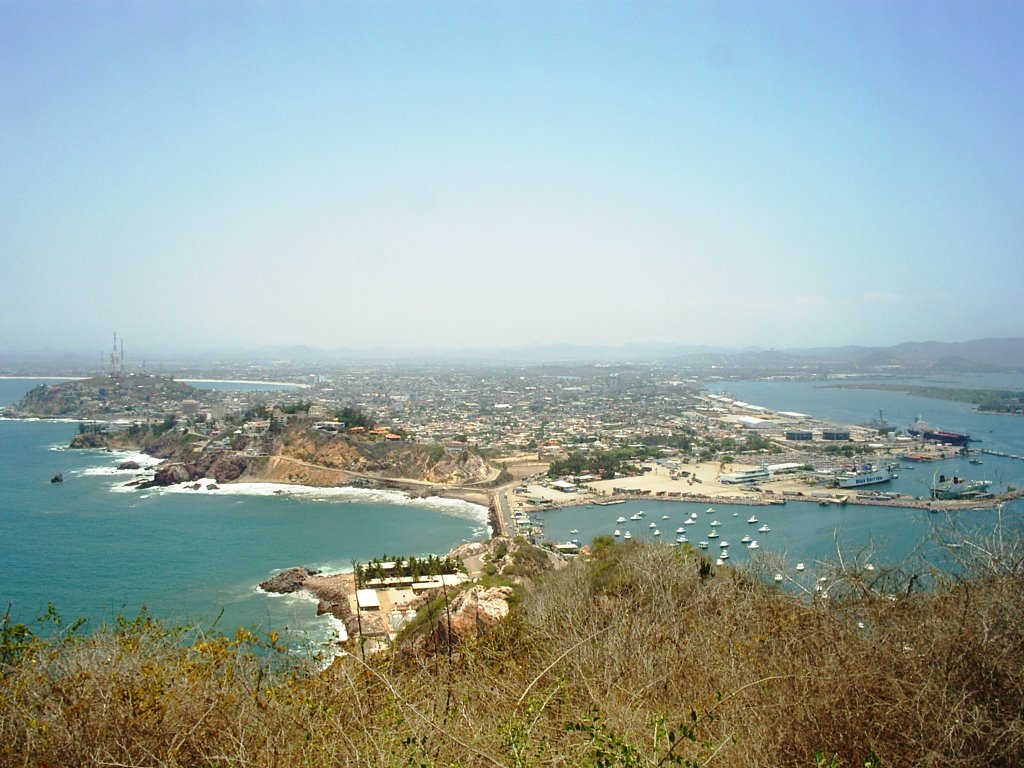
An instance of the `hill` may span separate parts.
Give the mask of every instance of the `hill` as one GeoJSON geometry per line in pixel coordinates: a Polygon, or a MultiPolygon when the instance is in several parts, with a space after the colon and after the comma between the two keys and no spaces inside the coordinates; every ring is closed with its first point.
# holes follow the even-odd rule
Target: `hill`
{"type": "MultiPolygon", "coordinates": [[[[598,542],[593,556],[546,575],[522,593],[504,620],[451,644],[403,642],[390,653],[341,657],[323,671],[288,660],[275,634],[260,639],[245,629],[227,637],[191,629],[166,629],[144,615],[86,637],[61,624],[46,641],[5,623],[0,640],[0,761],[10,765],[145,765],[602,766],[1003,766],[1024,764],[1024,566],[1019,543],[1000,538],[956,551],[981,555],[947,579],[922,564],[917,571],[869,571],[855,559],[781,590],[760,572],[717,568],[689,549],[598,542]]],[[[434,624],[445,622],[445,602],[434,603],[434,624]]]]}

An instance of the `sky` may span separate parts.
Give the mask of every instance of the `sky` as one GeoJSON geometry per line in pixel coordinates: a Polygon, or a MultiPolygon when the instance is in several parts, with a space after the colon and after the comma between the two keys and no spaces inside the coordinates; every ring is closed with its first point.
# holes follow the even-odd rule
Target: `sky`
{"type": "Polygon", "coordinates": [[[0,350],[105,350],[114,331],[137,348],[243,349],[300,344],[326,349],[382,346],[399,348],[650,342],[780,348],[1024,336],[1024,4],[1015,1],[499,2],[64,2],[0,0],[0,350]]]}

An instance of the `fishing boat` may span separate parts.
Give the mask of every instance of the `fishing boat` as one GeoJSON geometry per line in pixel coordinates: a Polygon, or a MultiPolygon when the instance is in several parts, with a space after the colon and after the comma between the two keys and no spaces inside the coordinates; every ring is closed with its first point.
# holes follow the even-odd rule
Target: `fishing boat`
{"type": "Polygon", "coordinates": [[[764,533],[764,532],[768,532],[772,529],[766,524],[764,524],[758,528],[758,531],[764,533]]]}
{"type": "Polygon", "coordinates": [[[777,583],[781,582],[785,579],[782,573],[775,573],[774,576],[774,581],[777,583]]]}
{"type": "Polygon", "coordinates": [[[631,539],[632,537],[631,533],[627,530],[623,536],[624,539],[627,540],[631,539]]]}
{"type": "Polygon", "coordinates": [[[713,514],[715,510],[713,506],[710,506],[705,510],[706,514],[713,514]]]}
{"type": "Polygon", "coordinates": [[[679,543],[687,543],[688,541],[687,537],[685,535],[681,535],[676,537],[676,542],[679,543]]]}
{"type": "Polygon", "coordinates": [[[579,530],[577,529],[573,529],[569,531],[570,535],[574,535],[579,534],[579,530]]]}
{"type": "Polygon", "coordinates": [[[746,544],[750,543],[752,541],[752,537],[748,535],[744,535],[741,539],[741,543],[746,544]]]}
{"type": "Polygon", "coordinates": [[[616,519],[616,523],[621,524],[626,522],[626,518],[624,516],[620,516],[616,519]]]}
{"type": "Polygon", "coordinates": [[[710,524],[712,527],[716,527],[721,525],[720,521],[716,519],[717,520],[713,520],[710,524]]]}
{"type": "Polygon", "coordinates": [[[719,559],[723,560],[723,561],[728,559],[729,558],[729,554],[727,550],[723,550],[720,554],[719,559]]]}
{"type": "Polygon", "coordinates": [[[685,529],[681,526],[676,529],[676,533],[679,534],[683,534],[685,529]]]}
{"type": "Polygon", "coordinates": [[[655,528],[652,535],[658,537],[656,536],[661,536],[661,533],[659,529],[655,528]]]}
{"type": "Polygon", "coordinates": [[[718,538],[719,534],[716,530],[712,530],[708,535],[708,538],[718,538]]]}
{"type": "Polygon", "coordinates": [[[620,537],[621,535],[621,530],[619,529],[615,529],[614,534],[615,537],[620,537]]]}
{"type": "Polygon", "coordinates": [[[756,515],[752,515],[748,518],[747,523],[750,524],[755,524],[759,521],[756,515]]]}
{"type": "Polygon", "coordinates": [[[706,541],[701,541],[698,543],[698,547],[703,550],[704,550],[708,549],[709,545],[710,544],[706,541]]]}
{"type": "Polygon", "coordinates": [[[752,540],[747,546],[747,548],[751,550],[755,549],[759,549],[759,545],[757,541],[758,540],[752,540]]]}
{"type": "Polygon", "coordinates": [[[631,514],[630,519],[636,521],[636,520],[640,520],[642,516],[638,513],[636,513],[632,515],[631,514]]]}
{"type": "Polygon", "coordinates": [[[649,528],[656,528],[656,523],[653,522],[649,523],[649,528]]]}
{"type": "Polygon", "coordinates": [[[801,562],[797,564],[795,568],[797,572],[802,572],[805,570],[805,564],[801,562]]]}
{"type": "Polygon", "coordinates": [[[728,541],[724,541],[720,542],[719,547],[722,549],[727,549],[730,545],[728,541]]]}

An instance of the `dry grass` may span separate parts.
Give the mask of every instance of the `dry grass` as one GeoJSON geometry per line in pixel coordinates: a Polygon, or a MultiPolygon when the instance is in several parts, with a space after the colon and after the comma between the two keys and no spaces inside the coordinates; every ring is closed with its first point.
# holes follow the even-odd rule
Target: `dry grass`
{"type": "Polygon", "coordinates": [[[938,577],[929,591],[907,590],[908,574],[868,572],[852,561],[831,577],[829,599],[803,597],[732,569],[707,568],[695,553],[641,544],[608,548],[591,560],[548,575],[496,631],[464,643],[454,655],[393,654],[367,663],[344,658],[323,672],[282,668],[279,654],[254,653],[256,639],[243,632],[233,639],[171,634],[146,621],[66,642],[8,643],[0,690],[0,762],[5,765],[364,766],[650,766],[675,764],[725,766],[1007,766],[1024,764],[1024,570],[1002,541],[978,544],[989,553],[958,578],[938,577]]]}

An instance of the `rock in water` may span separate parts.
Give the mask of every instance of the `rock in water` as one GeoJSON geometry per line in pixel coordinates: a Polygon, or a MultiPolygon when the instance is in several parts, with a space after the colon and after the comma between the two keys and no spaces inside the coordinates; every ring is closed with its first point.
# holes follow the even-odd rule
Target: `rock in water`
{"type": "Polygon", "coordinates": [[[259,585],[263,591],[281,594],[287,594],[295,592],[303,588],[304,582],[310,577],[320,572],[303,567],[293,567],[280,573],[259,585]]]}
{"type": "Polygon", "coordinates": [[[52,484],[61,483],[63,482],[63,477],[62,473],[58,472],[50,481],[52,484]]]}
{"type": "Polygon", "coordinates": [[[129,460],[121,463],[117,467],[118,470],[139,470],[140,466],[137,462],[129,460]]]}

